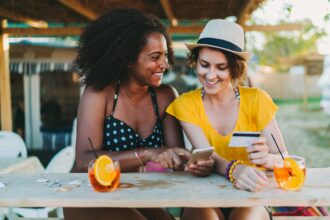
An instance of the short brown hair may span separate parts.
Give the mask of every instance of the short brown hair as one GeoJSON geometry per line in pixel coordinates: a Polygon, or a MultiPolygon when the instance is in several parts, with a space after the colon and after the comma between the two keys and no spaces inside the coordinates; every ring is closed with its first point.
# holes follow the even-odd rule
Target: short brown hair
{"type": "MultiPolygon", "coordinates": [[[[228,66],[232,81],[233,84],[242,85],[246,77],[247,68],[247,64],[245,60],[234,54],[224,50],[209,47],[210,49],[215,50],[222,52],[225,56],[228,62],[228,66]]],[[[195,47],[188,55],[188,61],[191,66],[195,64],[196,64],[199,54],[200,50],[204,47],[195,47]]]]}

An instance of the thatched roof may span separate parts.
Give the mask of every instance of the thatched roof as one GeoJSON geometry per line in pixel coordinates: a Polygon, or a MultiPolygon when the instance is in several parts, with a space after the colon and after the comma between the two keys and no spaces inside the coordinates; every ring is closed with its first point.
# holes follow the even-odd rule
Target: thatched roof
{"type": "MultiPolygon", "coordinates": [[[[90,14],[94,14],[96,17],[115,7],[120,7],[124,6],[138,8],[144,11],[154,14],[163,19],[168,19],[167,11],[171,10],[174,17],[180,20],[193,20],[215,18],[224,18],[230,16],[235,16],[239,19],[243,14],[249,16],[264,0],[204,0],[202,1],[190,0],[119,0],[37,0],[1,0],[1,8],[7,11],[14,16],[20,16],[48,22],[57,22],[61,23],[76,22],[85,22],[89,20],[88,16],[83,15],[83,9],[90,14]]],[[[11,18],[7,16],[3,16],[6,17],[11,18]]]]}

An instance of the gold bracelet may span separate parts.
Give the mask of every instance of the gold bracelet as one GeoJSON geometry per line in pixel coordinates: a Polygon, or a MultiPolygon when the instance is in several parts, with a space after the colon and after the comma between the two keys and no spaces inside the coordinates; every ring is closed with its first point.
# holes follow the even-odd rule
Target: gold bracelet
{"type": "Polygon", "coordinates": [[[238,164],[244,164],[244,161],[240,160],[238,160],[234,162],[231,166],[229,172],[229,179],[231,183],[234,183],[235,181],[233,174],[234,169],[235,169],[238,164]]]}
{"type": "Polygon", "coordinates": [[[134,153],[136,157],[139,161],[142,167],[144,165],[142,161],[137,152],[136,150],[134,153]]]}

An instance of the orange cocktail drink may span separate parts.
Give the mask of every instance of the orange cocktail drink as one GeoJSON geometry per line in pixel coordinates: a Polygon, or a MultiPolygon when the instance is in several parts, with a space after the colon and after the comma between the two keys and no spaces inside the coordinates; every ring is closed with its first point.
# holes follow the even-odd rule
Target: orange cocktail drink
{"type": "Polygon", "coordinates": [[[90,182],[94,190],[98,192],[110,192],[116,190],[120,182],[120,168],[119,161],[115,159],[111,159],[110,157],[103,155],[94,160],[90,161],[89,163],[88,170],[88,174],[90,182]]]}
{"type": "Polygon", "coordinates": [[[306,171],[305,160],[304,158],[297,156],[290,156],[286,158],[282,161],[283,162],[274,165],[274,175],[277,182],[280,187],[287,190],[297,190],[301,188],[303,186],[305,178],[306,171]]]}

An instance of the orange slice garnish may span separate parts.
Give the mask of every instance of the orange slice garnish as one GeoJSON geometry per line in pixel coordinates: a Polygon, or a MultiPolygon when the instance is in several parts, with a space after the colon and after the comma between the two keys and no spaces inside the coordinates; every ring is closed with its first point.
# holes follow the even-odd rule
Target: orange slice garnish
{"type": "Polygon", "coordinates": [[[94,166],[94,172],[95,178],[98,183],[103,186],[110,186],[115,178],[117,174],[114,164],[111,158],[105,155],[102,155],[96,159],[94,166]]]}
{"type": "Polygon", "coordinates": [[[284,167],[282,168],[274,168],[274,171],[275,177],[280,186],[284,189],[289,190],[297,190],[301,188],[303,186],[305,177],[304,173],[300,166],[298,165],[296,161],[290,158],[285,158],[284,161],[284,167]]]}

